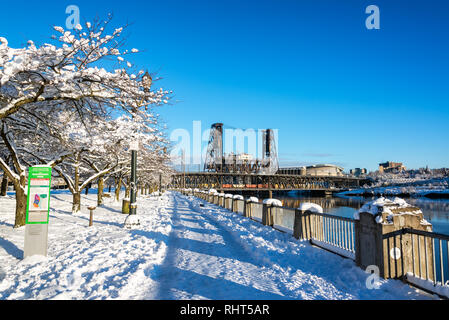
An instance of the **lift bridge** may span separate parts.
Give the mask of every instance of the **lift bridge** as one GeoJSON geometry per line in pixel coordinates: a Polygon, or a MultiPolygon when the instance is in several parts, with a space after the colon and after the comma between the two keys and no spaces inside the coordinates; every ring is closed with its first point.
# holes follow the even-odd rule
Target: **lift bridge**
{"type": "Polygon", "coordinates": [[[262,130],[262,159],[253,159],[251,155],[245,154],[224,154],[223,133],[223,123],[214,123],[211,128],[210,135],[203,172],[184,172],[173,175],[171,187],[176,189],[185,188],[209,189],[213,188],[221,191],[238,192],[267,192],[271,195],[273,191],[317,191],[326,193],[335,192],[356,188],[366,182],[362,179],[346,176],[313,176],[301,174],[279,174],[279,164],[273,129],[262,130]]]}

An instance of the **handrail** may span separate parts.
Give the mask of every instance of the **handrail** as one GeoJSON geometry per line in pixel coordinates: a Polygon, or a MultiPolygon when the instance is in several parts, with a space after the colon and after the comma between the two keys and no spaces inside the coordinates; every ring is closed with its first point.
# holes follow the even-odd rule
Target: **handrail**
{"type": "Polygon", "coordinates": [[[306,211],[305,214],[308,215],[313,215],[322,216],[328,218],[332,218],[343,221],[351,222],[355,222],[355,219],[344,217],[333,215],[332,215],[325,213],[321,213],[309,211],[306,211]]]}
{"type": "Polygon", "coordinates": [[[384,239],[395,236],[407,234],[412,234],[430,237],[433,238],[437,238],[441,240],[444,240],[449,241],[449,235],[432,232],[420,230],[409,228],[402,228],[404,229],[397,230],[383,235],[383,239],[384,239]]]}

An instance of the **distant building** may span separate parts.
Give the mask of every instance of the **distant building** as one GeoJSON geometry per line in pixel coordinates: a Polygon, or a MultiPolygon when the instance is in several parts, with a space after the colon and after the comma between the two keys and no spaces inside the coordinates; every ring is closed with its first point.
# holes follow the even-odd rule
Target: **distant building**
{"type": "Polygon", "coordinates": [[[306,167],[304,166],[300,167],[289,167],[279,168],[279,171],[278,169],[277,174],[290,175],[306,175],[307,173],[306,167]]]}
{"type": "Polygon", "coordinates": [[[389,162],[381,163],[379,165],[379,172],[382,173],[397,173],[402,172],[406,170],[406,167],[402,164],[404,163],[399,163],[388,161],[389,162]]]}
{"type": "Polygon", "coordinates": [[[307,175],[320,176],[342,176],[345,174],[343,173],[344,169],[343,168],[335,165],[329,164],[317,164],[319,165],[315,165],[306,167],[307,173],[307,175]]]}
{"type": "Polygon", "coordinates": [[[280,168],[277,173],[277,174],[300,175],[323,176],[343,176],[344,169],[338,166],[330,164],[320,164],[311,166],[280,168]]]}
{"type": "Polygon", "coordinates": [[[355,168],[350,170],[350,174],[357,177],[367,175],[367,169],[365,168],[355,168]]]}

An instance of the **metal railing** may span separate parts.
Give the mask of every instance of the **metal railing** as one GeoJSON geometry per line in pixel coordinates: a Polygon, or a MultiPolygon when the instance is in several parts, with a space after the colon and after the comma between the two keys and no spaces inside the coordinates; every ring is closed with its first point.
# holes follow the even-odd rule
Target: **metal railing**
{"type": "Polygon", "coordinates": [[[295,209],[284,207],[271,207],[271,211],[273,219],[273,227],[278,230],[291,234],[293,234],[294,229],[295,217],[295,209]]]}
{"type": "Polygon", "coordinates": [[[355,260],[355,220],[353,219],[337,216],[321,213],[310,212],[305,219],[308,226],[306,230],[310,231],[308,236],[312,243],[333,252],[348,258],[355,260]]]}
{"type": "Polygon", "coordinates": [[[408,228],[404,228],[384,235],[383,239],[386,243],[388,258],[388,262],[386,266],[389,277],[402,277],[403,279],[423,288],[438,293],[437,289],[428,287],[430,283],[435,287],[446,287],[449,291],[449,236],[442,234],[412,229],[408,228]],[[406,251],[412,254],[404,254],[406,251]]]}
{"type": "Polygon", "coordinates": [[[250,218],[259,222],[262,222],[263,212],[263,204],[259,203],[252,202],[251,204],[250,202],[251,210],[251,214],[250,218]]]}

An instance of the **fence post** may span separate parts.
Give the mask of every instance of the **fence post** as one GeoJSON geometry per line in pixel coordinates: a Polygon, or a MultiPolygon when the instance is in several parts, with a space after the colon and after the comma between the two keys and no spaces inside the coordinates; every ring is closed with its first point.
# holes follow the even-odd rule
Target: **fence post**
{"type": "Polygon", "coordinates": [[[293,236],[297,239],[304,239],[303,226],[303,217],[304,211],[297,209],[295,209],[295,216],[294,223],[293,236]]]}
{"type": "Polygon", "coordinates": [[[237,208],[237,199],[232,198],[231,205],[231,211],[235,213],[237,208]]]}
{"type": "Polygon", "coordinates": [[[264,202],[263,206],[262,217],[262,224],[266,226],[273,226],[273,222],[271,208],[272,210],[272,205],[266,204],[264,202]]]}
{"type": "Polygon", "coordinates": [[[252,203],[250,199],[248,198],[244,200],[244,205],[243,216],[249,218],[251,218],[251,205],[252,203]]]}

